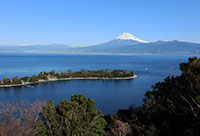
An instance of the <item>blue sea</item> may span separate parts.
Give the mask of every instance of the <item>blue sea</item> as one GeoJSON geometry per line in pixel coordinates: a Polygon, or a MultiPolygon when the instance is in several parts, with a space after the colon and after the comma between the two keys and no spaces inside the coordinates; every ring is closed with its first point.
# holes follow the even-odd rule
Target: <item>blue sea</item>
{"type": "Polygon", "coordinates": [[[152,85],[158,82],[163,81],[165,77],[170,76],[174,74],[180,74],[179,67],[179,62],[187,62],[188,56],[164,55],[90,55],[86,54],[82,55],[72,54],[50,54],[28,53],[0,53],[0,77],[1,81],[4,77],[12,78],[16,76],[20,77],[25,76],[31,76],[37,74],[42,71],[50,71],[54,70],[58,72],[62,72],[70,70],[76,71],[79,70],[119,69],[132,71],[140,77],[135,79],[129,80],[83,80],[61,81],[42,83],[34,85],[34,88],[22,87],[0,88],[0,101],[4,101],[11,100],[9,101],[24,99],[29,101],[42,100],[53,100],[55,104],[58,104],[62,99],[66,99],[70,100],[70,96],[74,94],[82,94],[95,100],[96,102],[96,107],[104,113],[114,114],[118,109],[128,108],[131,104],[135,104],[138,106],[142,104],[142,99],[144,98],[144,94],[147,90],[151,90],[152,85]]]}

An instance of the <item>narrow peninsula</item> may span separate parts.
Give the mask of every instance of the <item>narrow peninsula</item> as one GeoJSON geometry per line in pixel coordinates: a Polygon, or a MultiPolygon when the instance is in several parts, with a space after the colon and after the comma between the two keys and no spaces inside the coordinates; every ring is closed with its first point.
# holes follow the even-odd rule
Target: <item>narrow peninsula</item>
{"type": "Polygon", "coordinates": [[[48,72],[41,72],[37,75],[30,76],[25,76],[21,78],[18,78],[17,76],[11,79],[7,78],[5,78],[2,80],[0,80],[0,88],[7,87],[14,87],[27,86],[39,83],[54,81],[65,80],[120,80],[137,78],[138,76],[134,74],[134,73],[130,71],[120,70],[102,70],[84,71],[85,70],[75,71],[69,70],[68,72],[64,72],[60,73],[54,71],[48,72]]]}

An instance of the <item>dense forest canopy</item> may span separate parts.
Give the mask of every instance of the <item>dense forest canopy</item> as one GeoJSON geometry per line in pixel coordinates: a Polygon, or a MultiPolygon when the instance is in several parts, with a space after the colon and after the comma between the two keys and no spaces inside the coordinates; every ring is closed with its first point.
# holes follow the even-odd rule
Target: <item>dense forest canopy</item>
{"type": "Polygon", "coordinates": [[[54,80],[58,79],[71,78],[71,79],[76,78],[101,78],[99,79],[108,78],[108,79],[115,78],[119,78],[130,77],[134,76],[134,73],[130,71],[118,70],[99,70],[87,71],[83,70],[77,71],[68,70],[68,72],[64,72],[60,73],[54,71],[48,72],[40,72],[37,76],[35,75],[29,77],[27,76],[21,77],[23,78],[18,78],[17,76],[11,79],[7,78],[5,78],[1,81],[0,79],[0,85],[14,85],[18,84],[31,83],[38,82],[39,80],[41,81],[54,80]]]}

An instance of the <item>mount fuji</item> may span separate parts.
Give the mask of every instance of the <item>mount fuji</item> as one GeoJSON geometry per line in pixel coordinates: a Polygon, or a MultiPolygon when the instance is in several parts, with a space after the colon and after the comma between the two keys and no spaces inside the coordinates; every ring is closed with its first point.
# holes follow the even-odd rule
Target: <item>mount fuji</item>
{"type": "Polygon", "coordinates": [[[200,54],[200,44],[198,43],[186,42],[174,40],[175,41],[164,41],[150,42],[142,40],[134,36],[129,33],[122,33],[121,35],[112,40],[108,42],[92,46],[85,47],[73,48],[74,49],[69,51],[69,52],[76,53],[101,53],[124,54],[182,54],[186,55],[193,54],[200,54]]]}
{"type": "Polygon", "coordinates": [[[96,45],[84,47],[71,47],[63,44],[43,45],[31,45],[19,46],[15,45],[5,46],[0,45],[0,52],[6,51],[7,52],[48,52],[67,53],[96,53],[100,54],[104,53],[121,54],[171,54],[196,55],[200,55],[200,44],[198,43],[186,42],[174,40],[175,41],[165,41],[149,42],[138,38],[134,36],[129,33],[122,33],[121,35],[108,42],[96,45]]]}
{"type": "Polygon", "coordinates": [[[129,33],[122,33],[121,35],[112,40],[108,42],[97,45],[94,46],[112,46],[116,47],[117,46],[121,46],[132,45],[142,43],[149,43],[149,42],[142,40],[134,36],[129,33]]]}
{"type": "Polygon", "coordinates": [[[122,33],[121,35],[112,40],[111,41],[96,45],[84,47],[73,48],[72,52],[77,53],[75,52],[82,53],[86,52],[89,53],[91,52],[96,53],[105,53],[103,52],[108,53],[108,52],[110,53],[115,50],[119,48],[122,48],[128,46],[133,46],[139,44],[145,44],[149,43],[149,42],[142,40],[134,36],[129,33],[122,33]]]}

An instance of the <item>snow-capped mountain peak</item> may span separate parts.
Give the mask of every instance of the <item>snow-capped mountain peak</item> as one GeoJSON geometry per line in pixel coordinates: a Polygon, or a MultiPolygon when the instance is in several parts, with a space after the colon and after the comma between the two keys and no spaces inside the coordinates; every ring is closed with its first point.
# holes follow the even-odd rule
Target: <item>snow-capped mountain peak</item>
{"type": "Polygon", "coordinates": [[[129,33],[122,33],[121,35],[116,38],[116,39],[123,40],[132,40],[142,43],[148,43],[148,42],[140,39],[134,36],[129,33]]]}

